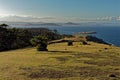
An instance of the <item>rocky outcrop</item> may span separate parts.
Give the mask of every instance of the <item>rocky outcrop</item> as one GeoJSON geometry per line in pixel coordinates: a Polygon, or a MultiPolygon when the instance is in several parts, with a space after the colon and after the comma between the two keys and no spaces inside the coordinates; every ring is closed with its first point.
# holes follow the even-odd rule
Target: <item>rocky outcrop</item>
{"type": "Polygon", "coordinates": [[[90,41],[103,44],[112,45],[106,42],[102,39],[100,39],[94,36],[86,36],[86,41],[90,41]]]}

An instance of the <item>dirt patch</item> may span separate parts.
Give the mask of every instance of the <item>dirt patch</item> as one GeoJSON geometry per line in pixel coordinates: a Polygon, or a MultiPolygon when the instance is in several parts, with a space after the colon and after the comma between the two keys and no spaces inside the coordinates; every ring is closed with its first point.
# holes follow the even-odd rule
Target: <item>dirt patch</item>
{"type": "Polygon", "coordinates": [[[79,60],[87,64],[97,65],[100,66],[104,66],[108,65],[113,66],[120,66],[120,57],[112,53],[106,53],[102,54],[98,53],[99,54],[84,53],[81,53],[77,54],[71,54],[74,55],[75,58],[79,58],[79,59],[84,57],[89,58],[91,58],[91,60],[79,60]]]}
{"type": "Polygon", "coordinates": [[[96,77],[100,75],[104,75],[109,72],[105,71],[104,71],[98,68],[92,67],[82,67],[81,66],[80,71],[81,76],[86,77],[96,77]]]}
{"type": "Polygon", "coordinates": [[[94,80],[95,77],[97,80],[114,80],[110,78],[115,78],[113,79],[118,80],[120,79],[119,75],[120,77],[120,72],[115,71],[117,70],[111,69],[108,70],[93,66],[79,67],[81,66],[68,66],[68,68],[66,69],[61,69],[45,68],[39,68],[41,67],[37,68],[33,67],[35,68],[19,68],[23,70],[22,72],[24,72],[20,75],[23,75],[29,78],[34,79],[44,78],[55,79],[67,78],[74,77],[79,77],[83,78],[83,80],[87,78],[93,78],[93,80],[94,80]],[[111,77],[110,75],[112,74],[116,76],[115,77],[111,77]]]}
{"type": "Polygon", "coordinates": [[[99,61],[91,60],[87,60],[89,61],[84,61],[84,63],[89,64],[101,66],[108,66],[106,65],[115,66],[120,66],[120,60],[109,60],[99,61]]]}
{"type": "MultiPolygon", "coordinates": [[[[115,80],[119,80],[120,79],[119,75],[120,77],[120,72],[116,72],[115,70],[107,70],[99,68],[100,67],[90,66],[82,67],[78,66],[72,67],[73,66],[69,67],[73,70],[77,70],[76,71],[79,75],[79,76],[84,78],[85,79],[91,77],[91,78],[96,78],[98,80],[114,80],[110,78],[115,78],[115,80]],[[113,74],[115,75],[115,77],[111,77],[108,75],[110,75],[113,74]]],[[[95,79],[93,79],[93,80],[94,80],[95,79]]]]}
{"type": "Polygon", "coordinates": [[[51,57],[54,58],[62,63],[64,63],[74,57],[70,56],[63,56],[61,57],[51,57]]]}
{"type": "Polygon", "coordinates": [[[107,54],[103,56],[107,56],[105,57],[95,59],[97,58],[93,58],[93,60],[84,61],[84,63],[89,64],[101,66],[107,66],[105,65],[116,66],[120,66],[120,57],[115,56],[117,55],[108,54],[110,55],[107,54]]]}
{"type": "Polygon", "coordinates": [[[25,75],[30,78],[64,78],[73,77],[74,76],[74,72],[69,70],[61,70],[47,69],[31,69],[33,70],[29,70],[25,71],[25,73],[21,75],[25,75]]]}
{"type": "Polygon", "coordinates": [[[79,53],[77,54],[71,54],[73,55],[77,58],[85,57],[92,58],[104,58],[106,57],[100,54],[96,54],[86,53],[79,53]]]}

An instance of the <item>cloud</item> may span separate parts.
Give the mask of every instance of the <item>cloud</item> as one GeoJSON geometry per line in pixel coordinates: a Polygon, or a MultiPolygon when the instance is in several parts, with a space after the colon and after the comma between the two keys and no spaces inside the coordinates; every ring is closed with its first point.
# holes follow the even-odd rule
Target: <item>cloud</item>
{"type": "Polygon", "coordinates": [[[106,16],[104,17],[100,17],[96,19],[99,21],[111,21],[111,18],[113,17],[106,16]]]}
{"type": "Polygon", "coordinates": [[[70,17],[65,17],[67,18],[63,17],[48,17],[50,16],[46,17],[39,17],[28,15],[22,15],[8,14],[0,14],[0,21],[13,21],[20,22],[18,21],[25,22],[80,22],[84,21],[82,22],[96,21],[120,21],[120,16],[116,17],[109,16],[94,18],[84,18],[70,17]]]}
{"type": "Polygon", "coordinates": [[[47,20],[55,19],[57,18],[49,17],[39,17],[28,15],[16,15],[12,14],[6,15],[1,15],[0,13],[0,21],[16,21],[17,23],[17,21],[30,22],[38,22],[44,20],[42,21],[47,20]]]}
{"type": "Polygon", "coordinates": [[[120,21],[120,16],[116,17],[112,16],[105,16],[107,17],[102,17],[95,19],[98,21],[120,21]]]}
{"type": "Polygon", "coordinates": [[[120,21],[120,16],[116,19],[119,21],[120,21]]]}

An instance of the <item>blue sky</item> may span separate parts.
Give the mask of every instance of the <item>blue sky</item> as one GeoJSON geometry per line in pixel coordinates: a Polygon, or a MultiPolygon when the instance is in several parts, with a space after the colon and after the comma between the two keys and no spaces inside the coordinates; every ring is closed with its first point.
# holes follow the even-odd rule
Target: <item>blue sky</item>
{"type": "Polygon", "coordinates": [[[0,0],[0,15],[3,17],[1,18],[2,20],[4,16],[7,16],[7,20],[8,18],[7,14],[8,15],[14,17],[20,18],[22,17],[26,17],[27,15],[27,18],[30,17],[30,20],[34,15],[34,19],[37,18],[36,22],[39,19],[43,19],[47,21],[66,21],[73,21],[78,22],[83,20],[83,21],[100,19],[103,20],[108,19],[108,20],[112,18],[112,19],[116,19],[115,18],[119,20],[120,12],[120,0],[0,0]]]}

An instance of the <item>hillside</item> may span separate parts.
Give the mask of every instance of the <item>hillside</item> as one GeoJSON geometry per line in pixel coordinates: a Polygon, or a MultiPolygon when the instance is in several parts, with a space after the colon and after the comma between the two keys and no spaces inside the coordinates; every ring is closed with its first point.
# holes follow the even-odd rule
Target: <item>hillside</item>
{"type": "Polygon", "coordinates": [[[67,46],[67,43],[65,42],[63,43],[58,43],[50,44],[48,47],[49,52],[39,52],[34,48],[30,48],[15,50],[10,51],[0,52],[0,80],[120,80],[120,48],[113,46],[106,45],[102,44],[92,43],[94,42],[89,42],[90,45],[83,45],[79,42],[74,42],[74,45],[72,46],[67,46]]]}

